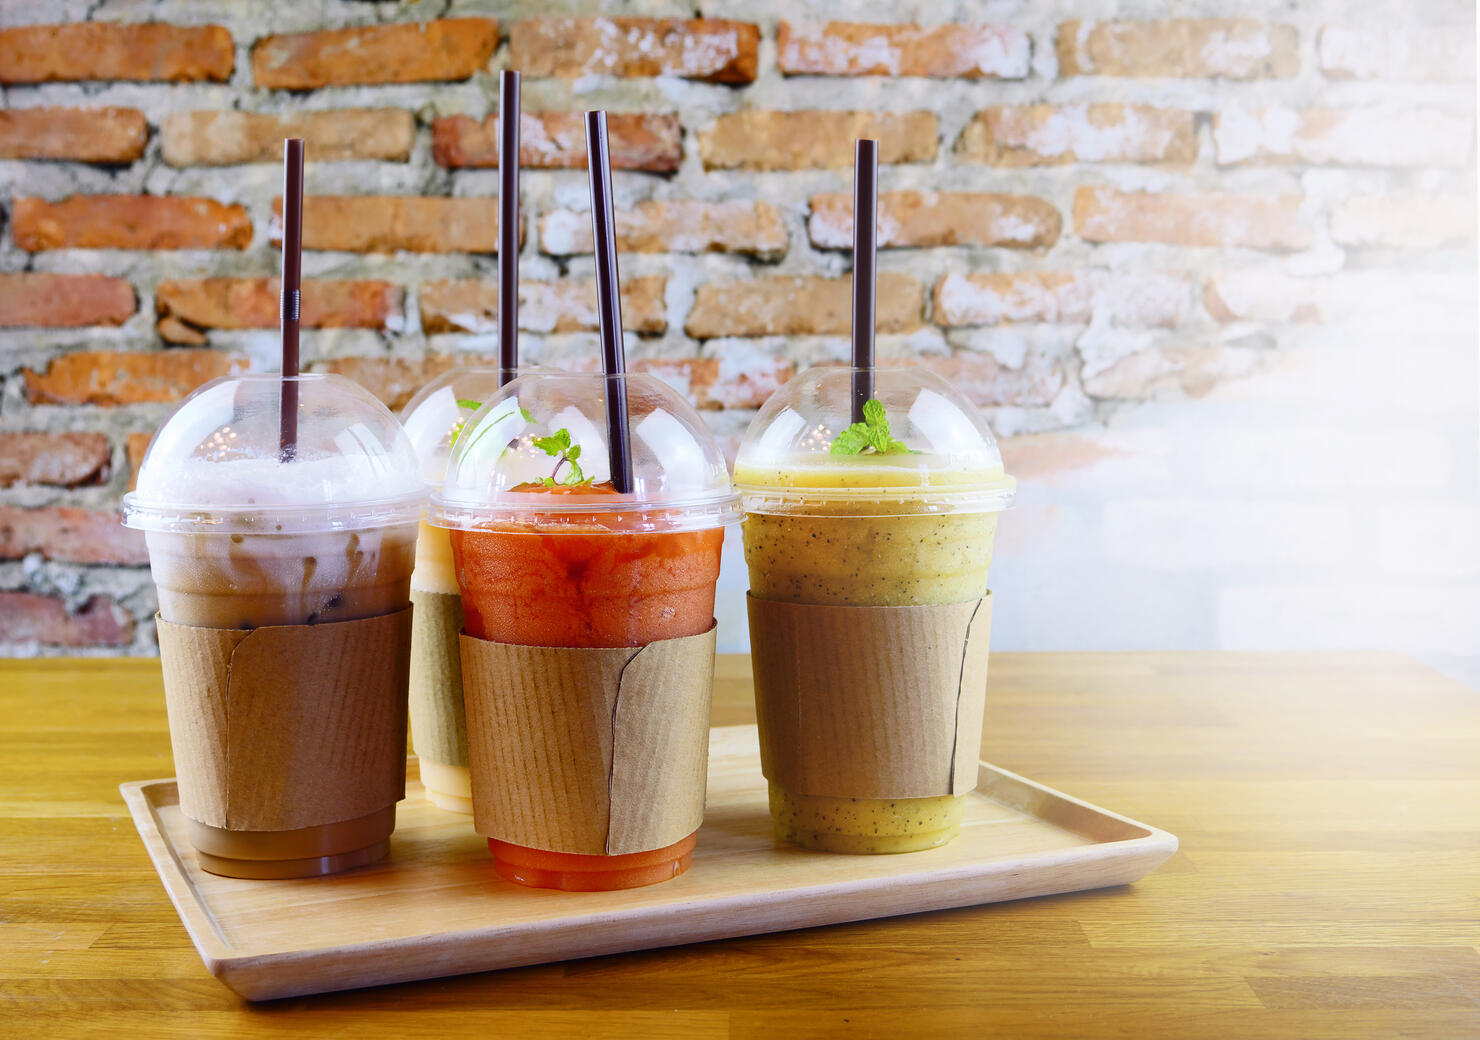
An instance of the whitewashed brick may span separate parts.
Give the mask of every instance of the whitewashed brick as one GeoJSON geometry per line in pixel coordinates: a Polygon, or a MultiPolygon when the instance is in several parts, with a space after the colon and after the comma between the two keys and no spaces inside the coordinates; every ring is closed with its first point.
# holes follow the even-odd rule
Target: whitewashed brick
{"type": "Polygon", "coordinates": [[[1218,601],[1220,647],[1232,650],[1396,650],[1411,653],[1430,652],[1474,655],[1480,623],[1480,589],[1416,585],[1380,585],[1369,580],[1334,583],[1243,585],[1224,589],[1218,601]]]}
{"type": "Polygon", "coordinates": [[[1343,505],[1325,505],[1289,502],[1254,502],[1238,499],[1211,501],[1184,499],[1153,501],[1111,501],[1104,509],[1104,539],[1111,558],[1157,571],[1216,571],[1231,568],[1255,568],[1332,566],[1344,562],[1359,544],[1352,509],[1343,505]]]}
{"type": "MultiPolygon", "coordinates": [[[[1480,577],[1480,505],[1424,502],[1386,505],[1378,510],[1378,555],[1384,570],[1401,577],[1458,579],[1480,577]]],[[[1480,630],[1476,631],[1475,650],[1480,653],[1480,630]]]]}

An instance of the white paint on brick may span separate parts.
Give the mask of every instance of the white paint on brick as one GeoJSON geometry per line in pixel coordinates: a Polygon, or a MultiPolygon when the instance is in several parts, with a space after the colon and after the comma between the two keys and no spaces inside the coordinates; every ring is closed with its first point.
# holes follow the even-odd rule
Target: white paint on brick
{"type": "Polygon", "coordinates": [[[1226,649],[1297,650],[1325,649],[1364,650],[1400,648],[1408,652],[1431,652],[1475,655],[1476,633],[1480,631],[1480,589],[1416,584],[1395,585],[1356,580],[1344,584],[1300,583],[1240,584],[1225,589],[1219,597],[1217,639],[1226,649]]]}
{"type": "Polygon", "coordinates": [[[1286,567],[1298,571],[1344,563],[1359,545],[1352,509],[1341,505],[1318,505],[1272,501],[1250,502],[1239,499],[1216,501],[1180,499],[1156,501],[1110,501],[1104,508],[1104,529],[1107,546],[1114,559],[1156,571],[1198,571],[1237,567],[1273,573],[1286,567]]]}
{"type": "Polygon", "coordinates": [[[1240,74],[1271,54],[1273,49],[1268,33],[1264,31],[1252,33],[1230,33],[1220,30],[1210,33],[1201,53],[1202,60],[1208,68],[1225,73],[1240,74]]]}
{"type": "Polygon", "coordinates": [[[1239,489],[1255,496],[1328,495],[1332,492],[1350,493],[1375,508],[1395,497],[1442,489],[1451,477],[1453,451],[1445,438],[1423,429],[1389,429],[1378,432],[1367,428],[1338,429],[1303,425],[1285,428],[1222,429],[1208,432],[1194,449],[1199,457],[1200,476],[1212,489],[1239,489]]]}
{"type": "MultiPolygon", "coordinates": [[[[1384,505],[1377,510],[1377,552],[1382,568],[1396,577],[1460,580],[1480,577],[1480,505],[1472,504],[1416,501],[1384,505]]],[[[1480,651],[1480,628],[1475,633],[1475,649],[1480,651]]]]}
{"type": "MultiPolygon", "coordinates": [[[[1089,105],[1057,106],[1046,119],[1034,123],[1024,132],[1005,134],[1003,145],[1021,147],[1044,156],[1074,155],[1081,162],[1097,162],[1120,159],[1130,156],[1163,154],[1176,136],[1169,126],[1156,126],[1137,108],[1124,108],[1118,121],[1102,125],[1091,121],[1089,105]]],[[[1003,113],[1009,127],[1020,130],[1024,121],[1009,113],[1003,113]]]]}
{"type": "Polygon", "coordinates": [[[1220,109],[1213,134],[1218,163],[1228,165],[1263,159],[1292,160],[1317,164],[1369,166],[1419,166],[1458,167],[1469,161],[1473,133],[1470,118],[1432,109],[1366,108],[1297,111],[1293,108],[1277,107],[1258,109],[1231,106],[1220,109]]]}

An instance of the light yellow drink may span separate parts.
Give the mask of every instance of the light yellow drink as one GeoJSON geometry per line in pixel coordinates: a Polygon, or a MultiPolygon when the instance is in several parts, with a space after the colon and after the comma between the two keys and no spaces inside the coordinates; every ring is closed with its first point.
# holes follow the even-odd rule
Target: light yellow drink
{"type": "Polygon", "coordinates": [[[463,616],[448,531],[430,526],[424,518],[419,525],[416,547],[416,564],[411,576],[411,600],[415,610],[413,617],[413,661],[410,677],[409,705],[413,747],[417,754],[421,779],[429,801],[443,809],[470,814],[472,809],[465,715],[462,699],[458,638],[462,628],[463,616]]]}
{"type": "Polygon", "coordinates": [[[959,832],[965,802],[952,767],[960,734],[979,732],[980,718],[956,720],[946,732],[940,705],[963,702],[960,682],[894,667],[913,652],[952,655],[984,652],[985,633],[938,627],[986,597],[998,514],[1015,494],[990,427],[958,389],[926,369],[910,366],[858,369],[818,366],[796,375],[763,406],[740,444],[733,476],[743,507],[742,538],[748,569],[758,716],[777,837],[814,849],[852,853],[905,853],[945,844],[959,832]],[[902,726],[918,736],[909,744],[892,742],[902,726]]]}
{"type": "MultiPolygon", "coordinates": [[[[782,602],[846,606],[933,605],[977,600],[985,595],[997,520],[996,512],[940,512],[939,497],[955,486],[980,486],[1005,480],[1002,469],[930,473],[920,468],[920,458],[908,458],[909,465],[887,465],[888,456],[840,457],[828,465],[771,470],[736,466],[736,483],[750,488],[812,489],[825,492],[793,513],[746,512],[741,529],[753,596],[782,602]],[[830,498],[840,491],[851,492],[847,497],[830,498]]],[[[833,798],[791,792],[775,782],[770,784],[771,810],[779,838],[818,850],[855,853],[892,853],[914,851],[945,844],[959,832],[964,798],[955,796],[899,799],[833,798]]]]}
{"type": "MultiPolygon", "coordinates": [[[[472,814],[471,787],[459,644],[464,618],[448,531],[429,525],[423,517],[417,534],[415,568],[411,577],[411,600],[414,607],[409,695],[411,737],[427,799],[442,810],[472,814]]],[[[420,460],[423,479],[431,490],[440,485],[451,453],[463,427],[511,376],[494,368],[462,367],[450,370],[422,387],[401,412],[402,421],[420,460]]]]}

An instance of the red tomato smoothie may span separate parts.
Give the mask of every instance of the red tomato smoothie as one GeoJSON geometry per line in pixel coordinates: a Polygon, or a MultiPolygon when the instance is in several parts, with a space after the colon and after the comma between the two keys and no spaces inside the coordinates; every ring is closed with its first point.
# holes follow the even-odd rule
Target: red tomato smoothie
{"type": "MultiPolygon", "coordinates": [[[[465,631],[469,636],[518,645],[597,648],[641,646],[658,640],[703,634],[711,627],[724,529],[655,532],[636,529],[635,518],[606,514],[596,517],[561,512],[556,499],[548,512],[528,525],[449,532],[463,601],[465,631]]],[[[635,887],[669,879],[687,869],[695,839],[692,835],[667,848],[620,856],[581,855],[526,848],[490,839],[496,870],[503,878],[531,886],[593,891],[635,887]]],[[[616,494],[610,485],[568,487],[530,485],[519,490],[556,496],[616,494]]]]}

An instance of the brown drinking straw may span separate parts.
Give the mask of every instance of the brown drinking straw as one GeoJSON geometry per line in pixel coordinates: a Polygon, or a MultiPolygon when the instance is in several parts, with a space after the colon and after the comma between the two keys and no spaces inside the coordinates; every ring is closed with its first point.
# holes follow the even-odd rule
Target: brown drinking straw
{"type": "Polygon", "coordinates": [[[585,113],[594,244],[597,273],[598,313],[604,371],[607,385],[606,411],[611,479],[617,492],[627,494],[633,490],[629,421],[622,325],[611,191],[611,179],[606,112],[598,110],[585,113]]]}
{"type": "Polygon", "coordinates": [[[286,139],[284,157],[283,233],[280,320],[282,351],[280,405],[280,459],[286,463],[295,457],[297,446],[297,419],[299,359],[299,327],[301,308],[301,263],[303,214],[304,144],[303,139],[286,139]]]}
{"type": "Polygon", "coordinates": [[[863,422],[863,405],[874,396],[877,216],[878,142],[871,139],[857,139],[856,144],[853,212],[854,220],[852,302],[852,422],[863,422]]]}
{"type": "Polygon", "coordinates": [[[518,302],[520,97],[520,72],[505,69],[500,75],[499,124],[499,175],[498,282],[500,386],[513,379],[518,365],[518,302]]]}

